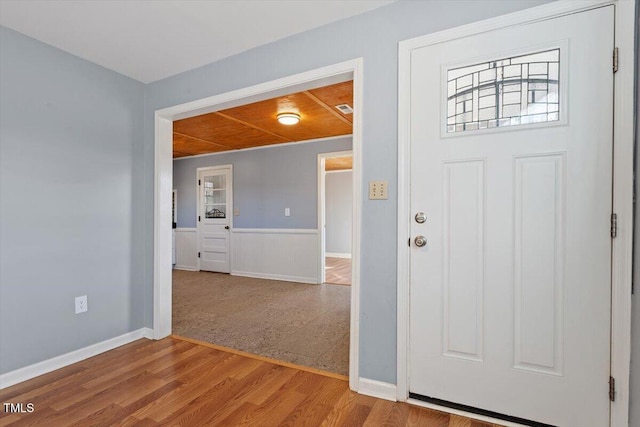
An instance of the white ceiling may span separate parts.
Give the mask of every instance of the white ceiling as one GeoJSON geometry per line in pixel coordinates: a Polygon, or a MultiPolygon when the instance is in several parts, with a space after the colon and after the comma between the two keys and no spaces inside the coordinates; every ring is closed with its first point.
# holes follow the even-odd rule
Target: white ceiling
{"type": "Polygon", "coordinates": [[[186,71],[279,39],[374,9],[390,3],[395,0],[148,0],[0,0],[0,25],[7,27],[137,80],[147,83],[186,71]]]}

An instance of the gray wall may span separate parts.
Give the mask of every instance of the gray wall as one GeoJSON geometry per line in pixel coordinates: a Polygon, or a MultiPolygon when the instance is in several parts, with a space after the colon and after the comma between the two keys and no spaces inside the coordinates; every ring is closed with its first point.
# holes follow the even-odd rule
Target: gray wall
{"type": "Polygon", "coordinates": [[[369,201],[364,193],[356,196],[362,199],[362,240],[360,338],[360,376],[391,383],[396,381],[396,255],[397,99],[398,41],[538,5],[545,1],[460,0],[456,1],[401,1],[376,10],[287,38],[149,85],[146,92],[145,147],[141,157],[136,157],[136,164],[144,165],[145,180],[135,181],[140,187],[134,190],[144,195],[144,210],[145,228],[138,231],[146,244],[145,275],[147,309],[146,326],[152,326],[152,312],[150,303],[153,299],[152,274],[153,234],[153,112],[158,109],[222,93],[358,57],[364,57],[363,154],[363,181],[384,180],[389,182],[389,201],[369,201]]]}
{"type": "Polygon", "coordinates": [[[196,169],[202,167],[233,164],[233,200],[234,209],[239,209],[241,215],[233,217],[233,228],[282,228],[317,229],[317,153],[351,150],[351,136],[339,139],[228,153],[200,157],[179,159],[173,161],[174,189],[178,189],[178,227],[195,227],[197,202],[196,185],[196,169]],[[285,218],[284,211],[286,207],[290,208],[291,216],[285,218]]]}
{"type": "Polygon", "coordinates": [[[144,306],[133,307],[132,301],[136,292],[132,280],[133,141],[142,139],[144,85],[7,29],[0,28],[0,257],[0,374],[114,337],[143,326],[144,306]],[[74,296],[87,295],[89,312],[79,315],[74,315],[74,296]]]}
{"type": "Polygon", "coordinates": [[[352,204],[353,198],[352,171],[331,172],[326,174],[325,179],[325,232],[326,240],[325,251],[336,253],[351,254],[352,250],[351,244],[352,226],[352,204]]]}

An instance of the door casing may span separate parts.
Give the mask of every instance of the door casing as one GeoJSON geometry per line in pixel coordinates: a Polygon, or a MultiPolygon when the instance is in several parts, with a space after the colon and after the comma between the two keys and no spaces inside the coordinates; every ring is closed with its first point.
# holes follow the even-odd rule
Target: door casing
{"type": "MultiPolygon", "coordinates": [[[[259,101],[307,89],[315,83],[317,87],[353,79],[353,141],[352,145],[353,159],[353,194],[362,194],[362,144],[363,58],[356,58],[350,60],[330,65],[236,90],[160,109],[155,111],[154,142],[154,247],[153,270],[153,339],[161,339],[171,334],[172,287],[171,262],[171,194],[173,183],[172,146],[173,121],[259,101]]],[[[362,203],[361,197],[354,197],[353,206],[353,232],[352,276],[350,318],[349,385],[351,390],[356,391],[360,388],[359,381],[360,268],[361,215],[362,203]]]]}
{"type": "Polygon", "coordinates": [[[617,214],[618,234],[612,241],[612,291],[611,374],[616,380],[616,400],[611,403],[611,414],[610,427],[627,426],[629,422],[629,385],[631,346],[631,302],[633,226],[633,171],[634,145],[633,141],[634,47],[634,1],[599,0],[584,2],[558,1],[545,5],[477,22],[400,42],[399,47],[398,164],[397,302],[397,382],[396,391],[398,400],[487,421],[505,422],[467,412],[427,403],[409,398],[409,374],[408,370],[409,344],[409,248],[406,241],[410,236],[410,144],[409,135],[410,87],[410,69],[411,51],[418,48],[514,25],[520,25],[613,4],[616,8],[615,21],[615,43],[620,52],[626,52],[626,61],[620,57],[618,70],[614,76],[614,129],[613,212],[617,214]]]}

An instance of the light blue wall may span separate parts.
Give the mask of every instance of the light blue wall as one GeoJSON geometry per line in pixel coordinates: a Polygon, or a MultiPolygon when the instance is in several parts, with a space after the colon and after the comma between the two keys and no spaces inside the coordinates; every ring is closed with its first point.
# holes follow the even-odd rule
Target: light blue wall
{"type": "Polygon", "coordinates": [[[352,206],[353,200],[352,171],[344,171],[327,173],[325,179],[325,220],[326,224],[325,231],[326,235],[325,252],[334,253],[351,254],[352,250],[351,244],[352,230],[352,206]]]}
{"type": "Polygon", "coordinates": [[[132,305],[142,295],[132,279],[133,143],[142,140],[144,85],[5,28],[0,28],[0,223],[0,374],[111,338],[144,326],[144,307],[132,305]],[[74,297],[87,294],[89,311],[80,315],[74,315],[74,297]]]}
{"type": "MultiPolygon", "coordinates": [[[[365,60],[363,180],[386,179],[390,184],[390,200],[369,202],[363,192],[363,238],[361,324],[361,376],[395,383],[396,231],[397,41],[537,5],[542,1],[405,1],[273,43],[145,87],[139,83],[1,27],[0,32],[0,270],[0,373],[59,355],[143,326],[152,327],[153,289],[153,112],[157,109],[240,88],[360,56],[365,60]],[[88,294],[90,312],[80,316],[73,315],[73,297],[88,294]]],[[[633,309],[632,426],[640,424],[640,250],[635,250],[636,290],[633,309]]],[[[640,237],[640,227],[636,227],[637,242],[640,237]]]]}
{"type": "Polygon", "coordinates": [[[240,215],[233,217],[233,228],[276,228],[317,229],[317,153],[351,150],[351,136],[334,140],[266,148],[175,160],[173,164],[174,180],[174,189],[178,189],[178,227],[195,227],[197,198],[196,189],[196,168],[233,164],[233,187],[234,209],[239,209],[240,215]],[[284,207],[290,208],[291,216],[284,217],[284,207]]]}
{"type": "Polygon", "coordinates": [[[134,191],[144,195],[144,209],[145,229],[138,231],[146,245],[145,271],[147,311],[146,326],[152,326],[152,312],[150,304],[153,299],[152,274],[153,243],[151,238],[153,230],[153,111],[162,108],[222,93],[358,57],[364,57],[363,154],[363,183],[373,180],[389,181],[389,201],[369,201],[364,193],[356,196],[362,199],[362,240],[360,338],[360,376],[395,384],[396,377],[396,221],[398,41],[538,5],[545,1],[460,0],[456,1],[401,1],[373,11],[290,37],[146,86],[147,108],[145,119],[145,147],[141,157],[136,157],[136,164],[144,165],[145,178],[134,191]]]}

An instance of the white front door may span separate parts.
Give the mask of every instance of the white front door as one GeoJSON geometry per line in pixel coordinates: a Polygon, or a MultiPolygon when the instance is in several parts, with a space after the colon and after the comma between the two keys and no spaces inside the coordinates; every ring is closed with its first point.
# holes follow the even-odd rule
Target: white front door
{"type": "Polygon", "coordinates": [[[198,235],[198,241],[199,269],[207,271],[229,273],[230,269],[229,244],[232,207],[232,194],[231,171],[230,166],[211,170],[203,170],[198,172],[198,188],[199,194],[197,231],[198,235]]]}
{"type": "Polygon", "coordinates": [[[612,67],[614,8],[610,6],[412,49],[410,86],[411,212],[409,387],[411,396],[443,403],[455,403],[521,419],[561,426],[600,427],[609,425],[611,239],[613,78],[612,67]],[[424,235],[427,244],[419,248],[414,238],[424,235]],[[422,211],[427,219],[420,223],[413,217],[422,211]]]}

